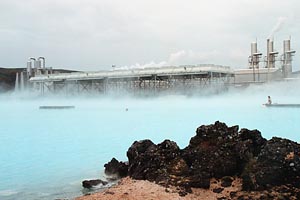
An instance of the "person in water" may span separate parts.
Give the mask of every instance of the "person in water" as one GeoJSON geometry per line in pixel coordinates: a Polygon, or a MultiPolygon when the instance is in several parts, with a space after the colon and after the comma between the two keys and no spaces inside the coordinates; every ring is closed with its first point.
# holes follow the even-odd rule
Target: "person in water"
{"type": "Polygon", "coordinates": [[[272,104],[272,101],[270,96],[268,96],[268,103],[267,101],[268,104],[272,104]]]}

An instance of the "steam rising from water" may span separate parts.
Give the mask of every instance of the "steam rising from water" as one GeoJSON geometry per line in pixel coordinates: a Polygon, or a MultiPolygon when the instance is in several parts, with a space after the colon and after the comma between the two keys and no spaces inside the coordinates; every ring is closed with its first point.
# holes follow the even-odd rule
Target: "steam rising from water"
{"type": "Polygon", "coordinates": [[[92,178],[101,178],[103,164],[115,157],[120,160],[126,160],[126,151],[133,141],[148,138],[157,143],[167,138],[176,141],[181,148],[185,147],[188,143],[190,138],[195,135],[195,129],[200,125],[213,123],[218,120],[225,122],[229,125],[240,125],[240,128],[259,129],[264,137],[269,138],[275,136],[286,137],[299,142],[299,134],[300,109],[278,109],[266,108],[261,105],[267,101],[267,96],[271,95],[273,102],[284,103],[300,103],[299,81],[297,82],[281,82],[270,84],[252,86],[247,88],[232,88],[225,93],[207,96],[200,96],[196,94],[188,97],[183,95],[168,95],[152,98],[116,97],[115,95],[103,97],[97,96],[39,96],[39,94],[22,93],[14,93],[0,96],[1,123],[0,130],[0,192],[0,199],[51,199],[71,197],[81,195],[81,180],[92,178]],[[66,110],[38,110],[39,105],[74,105],[76,109],[66,110]]]}
{"type": "MultiPolygon", "coordinates": [[[[208,99],[207,94],[209,94],[209,98],[223,98],[234,97],[246,101],[250,98],[259,98],[263,97],[272,96],[277,97],[279,103],[285,103],[280,101],[287,99],[294,99],[296,102],[298,97],[300,97],[300,91],[298,88],[300,84],[300,78],[299,80],[287,81],[276,82],[272,82],[260,85],[253,85],[246,87],[243,86],[229,87],[229,89],[225,91],[220,91],[216,90],[216,87],[211,88],[207,87],[206,92],[202,93],[204,89],[191,89],[189,90],[185,88],[179,89],[173,93],[163,92],[155,94],[153,93],[146,93],[144,97],[151,98],[160,97],[161,99],[170,97],[170,96],[174,99],[180,98],[186,94],[188,94],[187,98],[193,98],[208,99]],[[185,91],[189,91],[188,93],[185,91]]],[[[43,95],[38,91],[30,91],[16,91],[4,93],[0,94],[0,100],[6,101],[9,100],[15,101],[24,100],[30,100],[34,101],[51,99],[55,99],[60,101],[74,99],[80,100],[99,99],[99,98],[106,99],[114,98],[122,96],[128,99],[135,99],[134,94],[123,91],[112,92],[108,95],[95,92],[96,93],[84,93],[72,95],[67,95],[67,97],[65,93],[60,93],[56,94],[50,93],[43,95]]],[[[143,95],[139,95],[138,98],[139,99],[143,98],[143,95]]]]}

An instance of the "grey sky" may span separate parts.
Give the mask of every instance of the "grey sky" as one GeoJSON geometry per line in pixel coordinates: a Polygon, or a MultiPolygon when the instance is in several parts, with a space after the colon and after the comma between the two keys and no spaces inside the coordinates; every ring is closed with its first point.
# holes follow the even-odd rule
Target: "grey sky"
{"type": "Polygon", "coordinates": [[[300,1],[294,0],[280,1],[274,0],[154,0],[37,0],[0,0],[0,67],[24,67],[29,57],[45,56],[47,66],[84,70],[93,70],[110,69],[111,65],[124,66],[140,66],[193,64],[208,63],[225,65],[237,68],[248,67],[247,61],[250,51],[250,45],[257,37],[259,50],[265,55],[266,38],[274,31],[275,49],[282,53],[282,41],[292,35],[292,48],[297,51],[294,64],[294,70],[299,70],[300,58],[300,1]]]}

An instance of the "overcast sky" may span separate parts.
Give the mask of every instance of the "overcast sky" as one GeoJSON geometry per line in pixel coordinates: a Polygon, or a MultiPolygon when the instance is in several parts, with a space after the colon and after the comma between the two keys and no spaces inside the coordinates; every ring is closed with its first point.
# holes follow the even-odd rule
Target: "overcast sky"
{"type": "Polygon", "coordinates": [[[110,69],[113,64],[119,67],[128,66],[151,66],[211,63],[240,68],[248,67],[248,57],[250,53],[250,43],[257,39],[259,51],[265,54],[266,39],[274,34],[275,49],[282,53],[282,41],[292,36],[292,48],[297,51],[294,60],[294,70],[299,70],[300,58],[300,1],[296,0],[200,0],[0,0],[0,67],[25,67],[28,58],[44,56],[48,67],[62,68],[82,70],[97,70],[110,69]]]}

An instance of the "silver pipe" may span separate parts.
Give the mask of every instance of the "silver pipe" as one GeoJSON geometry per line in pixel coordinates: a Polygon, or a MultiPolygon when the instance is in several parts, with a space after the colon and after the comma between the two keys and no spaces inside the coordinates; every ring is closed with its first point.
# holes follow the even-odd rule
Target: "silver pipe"
{"type": "Polygon", "coordinates": [[[32,57],[28,59],[30,60],[29,61],[32,63],[33,61],[33,64],[31,64],[32,68],[33,68],[37,67],[35,65],[36,59],[32,57]]]}
{"type": "Polygon", "coordinates": [[[43,63],[41,65],[42,68],[45,69],[45,58],[43,57],[39,57],[38,60],[41,61],[42,59],[43,63]]]}

